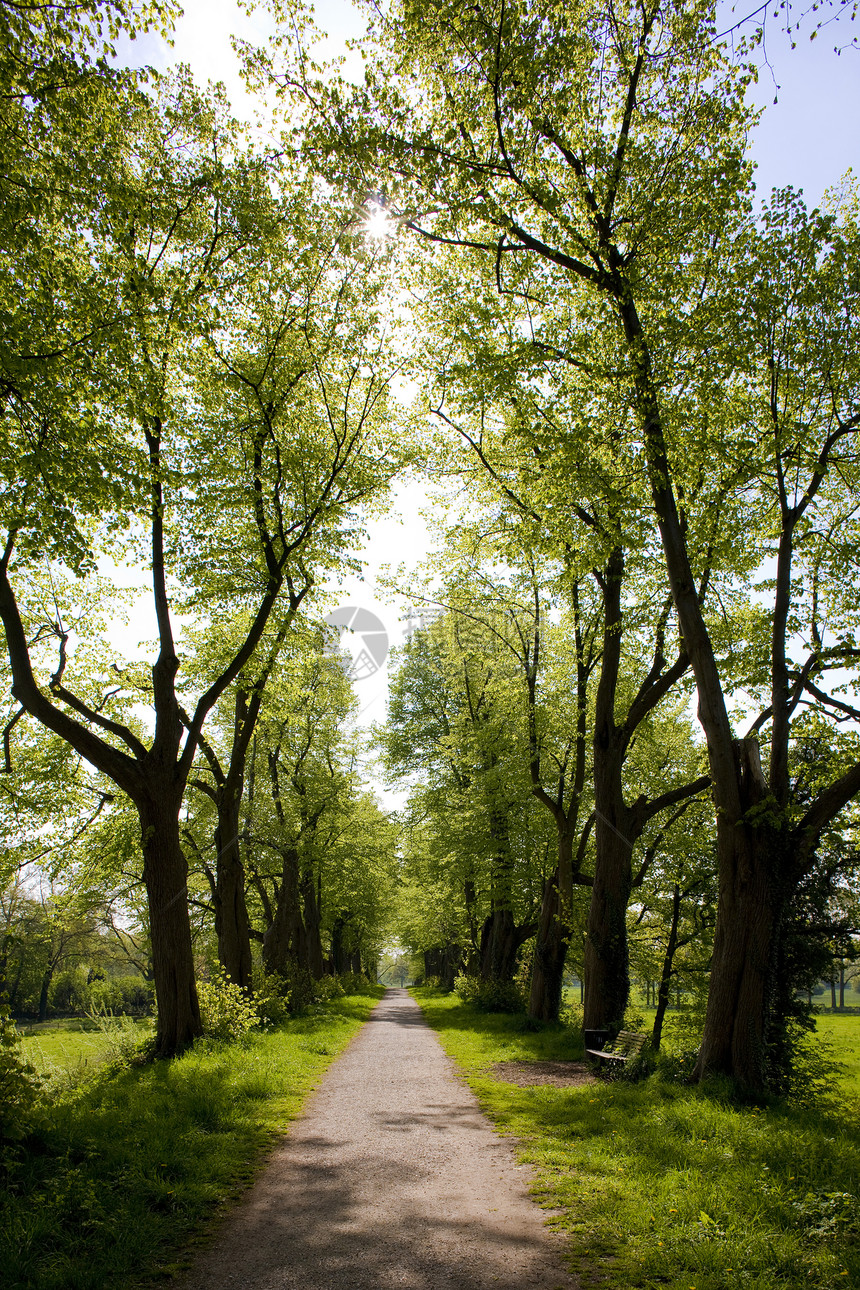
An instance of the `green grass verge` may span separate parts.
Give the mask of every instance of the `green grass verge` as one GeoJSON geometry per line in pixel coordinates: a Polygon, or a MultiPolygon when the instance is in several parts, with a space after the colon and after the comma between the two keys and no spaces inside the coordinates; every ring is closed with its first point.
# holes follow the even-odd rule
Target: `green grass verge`
{"type": "Polygon", "coordinates": [[[561,1028],[523,1034],[521,1018],[485,1015],[466,1007],[456,998],[418,989],[413,992],[448,1054],[459,1064],[485,1111],[502,1132],[517,1135],[520,1157],[535,1166],[537,1199],[562,1213],[550,1221],[568,1235],[574,1268],[587,1284],[667,1290],[723,1290],[730,1285],[750,1290],[786,1290],[813,1285],[822,1289],[860,1285],[860,1141],[857,1104],[804,1109],[779,1104],[760,1109],[733,1104],[724,1084],[693,1088],[652,1078],[637,1084],[617,1080],[564,1089],[542,1086],[520,1088],[492,1077],[493,1062],[581,1055],[581,1044],[561,1028]]]}
{"type": "Polygon", "coordinates": [[[4,1290],[101,1290],[152,1283],[183,1267],[188,1245],[246,1185],[328,1065],[356,1033],[383,992],[381,987],[370,996],[345,996],[308,1015],[296,1017],[269,1033],[252,1032],[242,1044],[198,1047],[174,1061],[123,1069],[107,1064],[45,1109],[39,1132],[10,1159],[0,1196],[0,1266],[4,1290]]]}

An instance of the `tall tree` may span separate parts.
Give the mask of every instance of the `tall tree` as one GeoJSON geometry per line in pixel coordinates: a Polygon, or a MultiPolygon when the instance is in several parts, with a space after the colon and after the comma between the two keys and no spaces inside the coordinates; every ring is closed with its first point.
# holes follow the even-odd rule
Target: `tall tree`
{"type": "Polygon", "coordinates": [[[159,1014],[157,1047],[173,1053],[200,1032],[178,813],[205,719],[218,699],[248,667],[285,590],[297,596],[326,547],[338,549],[343,520],[391,464],[379,431],[384,383],[368,366],[356,336],[374,325],[365,285],[371,266],[337,258],[345,216],[330,203],[314,202],[308,186],[289,192],[287,176],[269,159],[252,159],[220,104],[181,81],[155,101],[133,88],[115,106],[110,174],[102,175],[86,223],[76,208],[34,268],[37,292],[47,292],[54,259],[65,256],[78,267],[58,284],[54,312],[26,320],[44,334],[20,344],[5,391],[3,460],[7,525],[0,568],[0,604],[16,697],[26,711],[65,740],[131,798],[139,813],[159,1014]],[[51,625],[60,655],[46,688],[32,665],[29,637],[43,629],[22,614],[17,595],[33,565],[48,559],[84,571],[106,547],[150,570],[157,643],[148,694],[155,716],[151,738],[122,718],[140,678],[88,704],[73,688],[69,638],[60,610],[51,625]],[[179,657],[170,602],[216,627],[224,642],[219,652],[198,641],[202,683],[194,696],[178,691],[179,657]],[[62,345],[58,337],[80,303],[87,326],[85,339],[62,345]],[[363,322],[356,329],[354,304],[359,298],[363,322]],[[277,262],[277,273],[264,284],[265,270],[277,262]]]}
{"type": "MultiPolygon", "coordinates": [[[[714,5],[697,0],[617,6],[589,3],[550,7],[497,1],[468,7],[445,3],[397,6],[378,19],[372,33],[379,49],[351,111],[333,109],[321,82],[301,86],[331,150],[333,141],[355,191],[385,190],[392,216],[430,243],[466,246],[482,257],[503,291],[522,260],[540,260],[566,299],[588,299],[588,330],[608,340],[626,384],[643,473],[685,652],[695,677],[716,811],[720,898],[710,999],[698,1072],[725,1071],[756,1090],[766,1083],[767,1028],[787,847],[802,866],[820,830],[860,788],[860,765],[848,767],[795,823],[785,815],[784,737],[773,739],[770,775],[762,773],[755,737],[735,738],[728,697],[735,681],[721,661],[717,635],[702,606],[691,485],[717,461],[731,461],[740,482],[755,480],[764,464],[761,436],[746,437],[723,397],[711,343],[736,319],[739,303],[723,290],[750,194],[743,150],[751,117],[742,100],[751,73],[716,36],[714,5]]],[[[778,735],[795,701],[781,661],[791,600],[790,560],[799,526],[857,429],[854,363],[854,284],[838,267],[852,260],[853,233],[817,268],[806,260],[820,304],[831,303],[817,350],[807,346],[802,369],[821,393],[814,407],[804,406],[803,425],[814,411],[815,434],[800,445],[796,421],[775,416],[770,475],[776,484],[780,566],[772,611],[771,720],[778,735]],[[805,470],[786,482],[785,451],[798,453],[805,470]],[[835,310],[834,278],[847,295],[835,310]]],[[[759,366],[765,389],[783,387],[789,368],[759,366]]],[[[797,329],[771,333],[779,350],[797,329]]],[[[794,298],[781,295],[779,317],[794,298]]]]}

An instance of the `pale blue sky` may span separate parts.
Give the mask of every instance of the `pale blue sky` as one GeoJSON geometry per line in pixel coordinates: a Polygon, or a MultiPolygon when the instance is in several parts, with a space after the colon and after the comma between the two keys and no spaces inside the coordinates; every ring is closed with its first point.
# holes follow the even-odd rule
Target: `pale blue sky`
{"type": "MultiPolygon", "coordinates": [[[[803,188],[809,205],[819,202],[825,187],[836,183],[849,166],[860,173],[860,49],[848,48],[838,57],[833,46],[847,43],[858,28],[845,19],[827,26],[810,42],[811,25],[796,36],[797,46],[794,51],[777,21],[769,18],[765,48],[773,71],[764,65],[753,99],[766,110],[750,145],[757,167],[757,183],[760,193],[788,184],[803,188]]],[[[229,40],[232,30],[251,40],[264,29],[260,20],[250,18],[239,10],[235,0],[186,0],[172,50],[148,37],[129,50],[130,61],[149,61],[162,68],[176,61],[189,61],[199,79],[224,80],[238,110],[248,110],[229,40]]],[[[317,7],[317,24],[331,34],[325,52],[330,56],[345,51],[345,39],[362,34],[365,19],[349,0],[321,0],[317,7]]],[[[731,6],[722,5],[722,28],[732,25],[731,6]]]]}

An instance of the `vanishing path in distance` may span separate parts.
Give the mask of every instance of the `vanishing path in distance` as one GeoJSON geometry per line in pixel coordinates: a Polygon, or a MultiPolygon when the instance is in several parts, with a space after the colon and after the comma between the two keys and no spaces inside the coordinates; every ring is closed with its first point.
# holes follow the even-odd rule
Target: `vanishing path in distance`
{"type": "Polygon", "coordinates": [[[559,1241],[545,1229],[543,1213],[527,1195],[528,1169],[515,1163],[510,1142],[496,1135],[407,991],[390,989],[346,1051],[330,1068],[259,1179],[179,1284],[183,1290],[498,1290],[575,1290],[579,1283],[562,1265],[559,1241]]]}

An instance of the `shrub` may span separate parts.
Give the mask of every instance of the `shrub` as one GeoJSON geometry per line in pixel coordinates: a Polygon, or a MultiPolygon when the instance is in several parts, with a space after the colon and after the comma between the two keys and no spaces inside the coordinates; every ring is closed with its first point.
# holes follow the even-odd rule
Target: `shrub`
{"type": "Polygon", "coordinates": [[[771,1064],[769,1070],[769,1083],[771,1090],[796,1106],[811,1107],[827,1099],[837,1089],[839,1068],[827,1040],[810,1031],[801,1020],[783,1022],[779,1061],[771,1064]]]}
{"type": "Polygon", "coordinates": [[[286,1021],[290,1013],[291,993],[280,976],[260,974],[258,978],[255,972],[253,998],[259,1020],[262,1025],[279,1025],[286,1021]]]}
{"type": "Polygon", "coordinates": [[[583,1031],[584,1015],[583,1003],[576,1001],[569,1000],[563,1001],[559,1011],[559,1019],[563,1025],[579,1032],[583,1031]]]}
{"type": "Polygon", "coordinates": [[[374,989],[371,983],[366,976],[360,973],[350,972],[340,974],[339,980],[344,993],[351,995],[374,994],[374,989]]]}
{"type": "Polygon", "coordinates": [[[209,981],[203,981],[198,984],[198,995],[204,1034],[214,1040],[224,1042],[240,1039],[250,1030],[258,1024],[258,1013],[253,997],[249,997],[238,984],[231,981],[223,968],[209,981]]]}
{"type": "Polygon", "coordinates": [[[459,974],[455,980],[454,987],[460,999],[482,1011],[491,1012],[520,1013],[526,1010],[526,1001],[520,986],[515,981],[503,981],[496,979],[483,980],[476,977],[459,974]]]}
{"type": "Polygon", "coordinates": [[[108,1060],[126,1065],[143,1054],[152,1041],[150,1036],[142,1033],[131,1017],[123,1014],[115,1015],[108,1009],[93,1007],[86,1014],[106,1038],[105,1053],[108,1060]]]}
{"type": "Polygon", "coordinates": [[[20,1039],[15,1025],[9,1016],[7,1008],[3,1004],[0,1008],[0,1145],[25,1138],[31,1129],[43,1081],[32,1066],[24,1059],[20,1039]]]}
{"type": "Polygon", "coordinates": [[[337,976],[330,976],[326,975],[314,983],[313,995],[316,1002],[324,1003],[332,999],[342,997],[346,992],[341,978],[337,976]]]}

